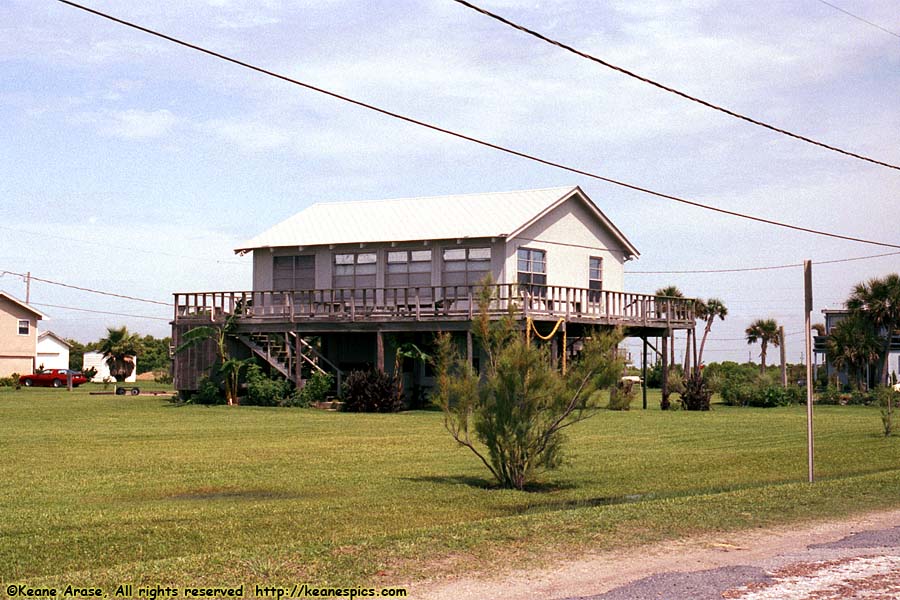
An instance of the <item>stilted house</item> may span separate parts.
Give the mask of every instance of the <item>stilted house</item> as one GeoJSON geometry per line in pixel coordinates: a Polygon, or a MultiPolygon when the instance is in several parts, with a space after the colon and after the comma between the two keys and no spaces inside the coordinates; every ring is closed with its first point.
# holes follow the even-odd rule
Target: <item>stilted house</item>
{"type": "MultiPolygon", "coordinates": [[[[521,323],[532,322],[539,333],[562,332],[551,340],[553,356],[571,355],[580,347],[579,340],[595,328],[623,326],[629,335],[647,338],[663,335],[671,329],[694,328],[693,301],[631,293],[624,291],[624,263],[638,256],[638,250],[578,186],[549,189],[377,201],[317,203],[241,245],[235,252],[253,256],[253,285],[249,291],[176,292],[172,340],[177,347],[189,329],[201,325],[228,326],[231,351],[237,356],[255,356],[299,385],[311,370],[319,369],[341,375],[351,369],[370,368],[392,371],[397,346],[408,341],[428,347],[437,331],[453,332],[470,361],[477,366],[480,354],[469,333],[486,277],[492,281],[491,318],[502,318],[513,305],[521,323]]],[[[213,342],[175,354],[175,388],[192,391],[216,359],[213,342]]],[[[433,383],[427,365],[399,362],[408,389],[433,383]]]]}

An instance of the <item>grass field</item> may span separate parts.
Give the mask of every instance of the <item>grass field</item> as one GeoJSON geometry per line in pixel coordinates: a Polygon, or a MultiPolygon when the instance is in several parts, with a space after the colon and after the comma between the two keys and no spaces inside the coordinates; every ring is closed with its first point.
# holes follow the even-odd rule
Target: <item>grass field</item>
{"type": "Polygon", "coordinates": [[[650,398],[651,411],[603,412],[571,429],[567,464],[529,493],[494,489],[476,458],[453,445],[436,412],[366,415],[287,409],[174,406],[161,397],[89,396],[87,387],[76,391],[0,389],[0,582],[111,584],[123,582],[195,585],[307,581],[318,585],[370,582],[396,583],[439,572],[466,570],[477,563],[522,565],[591,548],[611,548],[694,534],[821,518],[900,505],[900,437],[881,436],[878,410],[864,407],[817,407],[817,484],[806,485],[805,408],[752,409],[718,406],[709,413],[659,412],[657,394],[650,398]]]}

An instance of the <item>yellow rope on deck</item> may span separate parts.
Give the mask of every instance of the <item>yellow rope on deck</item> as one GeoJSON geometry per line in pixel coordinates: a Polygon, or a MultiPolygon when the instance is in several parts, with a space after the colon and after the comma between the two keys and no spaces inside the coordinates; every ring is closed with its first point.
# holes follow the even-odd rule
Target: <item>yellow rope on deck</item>
{"type": "MultiPolygon", "coordinates": [[[[560,326],[565,322],[565,318],[559,318],[551,332],[545,336],[541,335],[531,317],[526,317],[526,341],[530,346],[530,336],[532,331],[540,340],[548,341],[555,336],[560,326]]],[[[562,373],[565,374],[567,365],[567,334],[565,328],[563,331],[562,358],[562,373]]]]}

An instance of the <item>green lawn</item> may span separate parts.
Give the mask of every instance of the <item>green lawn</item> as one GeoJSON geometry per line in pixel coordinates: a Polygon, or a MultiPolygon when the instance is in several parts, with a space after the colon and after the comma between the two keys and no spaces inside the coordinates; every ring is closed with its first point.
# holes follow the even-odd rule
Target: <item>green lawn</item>
{"type": "Polygon", "coordinates": [[[812,486],[806,484],[805,408],[743,409],[716,405],[711,413],[659,412],[657,393],[650,396],[651,411],[603,412],[571,429],[567,465],[544,477],[542,486],[529,492],[492,489],[485,470],[469,452],[455,447],[436,412],[362,415],[287,409],[174,406],[161,397],[90,396],[87,388],[74,391],[0,388],[0,582],[110,584],[122,582],[196,585],[304,581],[317,584],[406,581],[436,570],[465,570],[480,561],[520,565],[589,548],[610,548],[699,533],[752,527],[900,506],[900,437],[883,438],[877,409],[858,407],[817,407],[817,472],[822,480],[812,486]]]}

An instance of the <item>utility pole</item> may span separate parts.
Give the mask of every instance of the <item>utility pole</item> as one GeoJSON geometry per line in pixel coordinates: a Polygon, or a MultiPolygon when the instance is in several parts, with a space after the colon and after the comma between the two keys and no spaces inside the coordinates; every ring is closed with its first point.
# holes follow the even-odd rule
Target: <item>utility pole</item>
{"type": "Polygon", "coordinates": [[[781,370],[782,384],[783,388],[787,388],[787,380],[786,357],[785,339],[784,326],[779,327],[780,356],[781,370]]]}
{"type": "Polygon", "coordinates": [[[808,480],[811,484],[814,480],[814,456],[813,433],[813,387],[812,364],[810,358],[812,354],[811,315],[813,302],[812,297],[812,264],[810,260],[804,260],[805,316],[806,360],[807,416],[808,460],[808,480]]]}
{"type": "Polygon", "coordinates": [[[31,278],[31,274],[29,270],[26,275],[25,281],[26,285],[26,295],[25,302],[26,304],[30,303],[30,294],[31,278]]]}

